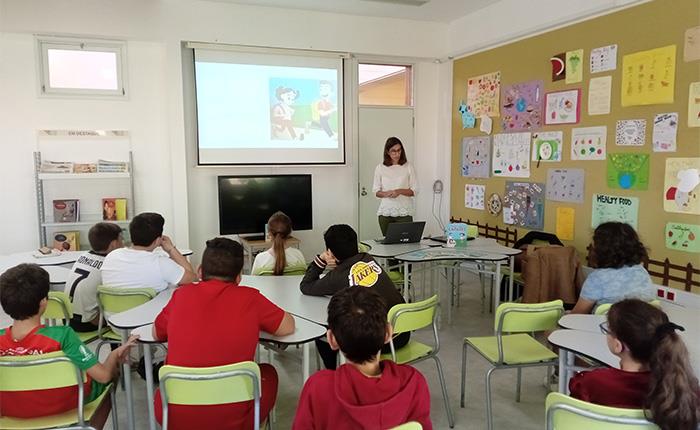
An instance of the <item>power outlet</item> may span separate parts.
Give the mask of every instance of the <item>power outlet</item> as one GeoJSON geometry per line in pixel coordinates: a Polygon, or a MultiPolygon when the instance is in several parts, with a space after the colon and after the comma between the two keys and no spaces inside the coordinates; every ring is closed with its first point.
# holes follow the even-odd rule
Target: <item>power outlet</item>
{"type": "Polygon", "coordinates": [[[434,181],[433,186],[433,190],[434,194],[441,194],[443,191],[443,183],[442,181],[438,179],[439,180],[434,181]]]}

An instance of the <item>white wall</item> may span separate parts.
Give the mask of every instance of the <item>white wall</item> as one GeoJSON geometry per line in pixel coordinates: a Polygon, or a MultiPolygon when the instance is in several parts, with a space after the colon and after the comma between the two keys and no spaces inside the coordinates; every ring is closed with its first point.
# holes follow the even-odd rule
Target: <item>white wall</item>
{"type": "MultiPolygon", "coordinates": [[[[12,166],[0,171],[0,185],[4,199],[13,202],[2,214],[0,236],[11,239],[0,242],[0,254],[35,248],[37,241],[31,155],[35,145],[34,131],[41,128],[123,128],[131,131],[134,145],[137,210],[157,210],[166,216],[166,229],[180,246],[200,249],[204,240],[216,234],[218,228],[214,177],[220,173],[232,174],[241,170],[230,168],[195,168],[191,157],[193,140],[188,138],[183,90],[183,67],[181,42],[185,40],[293,48],[335,50],[384,56],[439,57],[447,45],[447,24],[442,24],[235,5],[221,2],[198,1],[86,0],[0,0],[0,78],[0,141],[3,157],[12,166]],[[33,33],[127,39],[130,96],[128,101],[70,100],[48,100],[36,98],[33,33]]],[[[247,169],[245,173],[277,173],[311,171],[315,178],[314,190],[320,203],[315,206],[315,232],[302,234],[307,255],[318,251],[321,231],[331,222],[356,222],[356,147],[351,140],[348,144],[348,165],[344,167],[300,167],[247,169]]],[[[419,107],[416,122],[417,137],[421,136],[426,153],[434,154],[438,111],[419,107]]],[[[416,100],[422,99],[431,106],[437,106],[435,74],[428,65],[425,72],[417,75],[416,100]]],[[[419,173],[425,185],[432,185],[435,166],[427,163],[425,167],[429,174],[419,173]]],[[[419,211],[425,211],[426,202],[419,202],[419,211]]]]}

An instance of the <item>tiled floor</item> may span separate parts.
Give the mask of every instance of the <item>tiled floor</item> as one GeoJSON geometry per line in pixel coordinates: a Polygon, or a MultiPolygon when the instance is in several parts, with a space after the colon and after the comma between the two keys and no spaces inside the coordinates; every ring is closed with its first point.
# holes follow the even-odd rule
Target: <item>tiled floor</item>
{"type": "MultiPolygon", "coordinates": [[[[476,276],[463,276],[461,306],[453,308],[453,322],[447,325],[446,317],[439,332],[441,343],[440,357],[444,367],[448,387],[449,401],[454,413],[457,429],[486,429],[484,392],[485,388],[484,378],[487,367],[485,360],[470,350],[468,357],[467,380],[467,408],[460,408],[459,404],[462,340],[464,336],[487,335],[493,333],[493,314],[481,311],[480,287],[476,276]]],[[[522,395],[520,404],[515,402],[515,370],[496,371],[492,377],[492,386],[495,429],[519,430],[542,429],[544,425],[544,401],[546,393],[543,383],[546,372],[545,368],[523,369],[522,395]]],[[[300,365],[293,355],[301,356],[301,351],[293,348],[287,351],[292,357],[276,356],[274,362],[280,377],[278,398],[276,407],[277,413],[276,429],[290,429],[302,384],[300,365]]],[[[430,360],[415,365],[427,378],[431,391],[431,415],[435,429],[448,429],[448,425],[434,361],[430,360]]],[[[145,395],[145,382],[133,373],[136,419],[137,430],[148,429],[145,395]]],[[[124,392],[118,392],[118,400],[120,428],[126,429],[126,413],[124,392]]],[[[415,335],[426,341],[433,339],[431,333],[427,331],[415,335]]],[[[111,429],[111,423],[106,428],[111,429]]]]}

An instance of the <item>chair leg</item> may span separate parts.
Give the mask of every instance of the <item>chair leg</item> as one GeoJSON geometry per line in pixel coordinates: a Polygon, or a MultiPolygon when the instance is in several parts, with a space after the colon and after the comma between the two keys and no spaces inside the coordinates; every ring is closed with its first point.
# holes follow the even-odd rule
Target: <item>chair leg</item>
{"type": "Polygon", "coordinates": [[[522,368],[518,367],[517,369],[517,373],[516,394],[516,402],[520,403],[521,393],[521,386],[522,372],[522,368]]]}
{"type": "Polygon", "coordinates": [[[446,411],[448,419],[449,427],[454,429],[454,419],[449,401],[444,375],[441,363],[438,357],[436,355],[432,357],[435,361],[441,386],[446,411]]]}
{"type": "Polygon", "coordinates": [[[110,394],[111,400],[110,398],[111,403],[112,411],[111,409],[112,420],[112,424],[113,430],[118,430],[117,404],[116,399],[116,391],[113,386],[110,394]]]}
{"type": "Polygon", "coordinates": [[[463,343],[462,358],[461,382],[460,405],[461,409],[465,407],[465,400],[466,380],[467,358],[467,342],[463,343]]]}
{"type": "Polygon", "coordinates": [[[487,371],[485,379],[486,399],[486,406],[487,430],[493,430],[493,418],[492,414],[491,393],[491,376],[493,372],[496,368],[492,367],[487,371]]]}

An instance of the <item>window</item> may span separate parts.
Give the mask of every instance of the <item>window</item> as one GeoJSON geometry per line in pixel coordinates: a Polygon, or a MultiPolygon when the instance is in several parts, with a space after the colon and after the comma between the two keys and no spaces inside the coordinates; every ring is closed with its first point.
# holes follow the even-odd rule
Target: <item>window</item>
{"type": "Polygon", "coordinates": [[[124,79],[126,43],[118,41],[86,40],[67,38],[38,38],[40,58],[40,89],[42,95],[101,96],[111,96],[124,97],[126,93],[124,79]]]}
{"type": "Polygon", "coordinates": [[[412,106],[413,102],[412,97],[412,66],[400,65],[359,64],[358,68],[359,84],[359,105],[366,105],[395,106],[412,106]]]}

